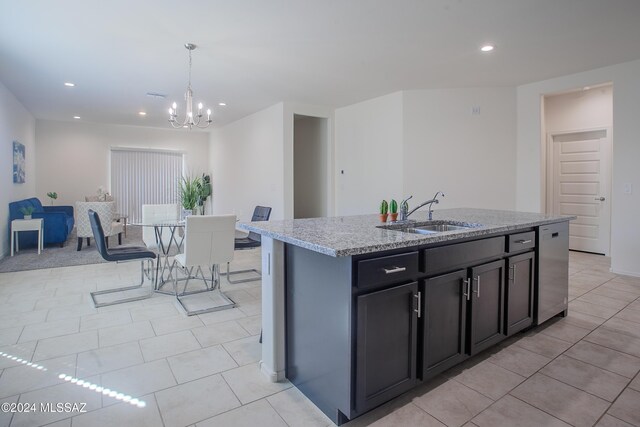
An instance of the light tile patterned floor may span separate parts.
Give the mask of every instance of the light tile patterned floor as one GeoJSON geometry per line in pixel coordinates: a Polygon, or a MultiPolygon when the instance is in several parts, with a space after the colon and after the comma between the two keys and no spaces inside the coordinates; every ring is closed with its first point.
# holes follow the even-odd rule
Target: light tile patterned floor
{"type": "MultiPolygon", "coordinates": [[[[256,366],[260,355],[260,282],[231,285],[224,283],[225,289],[240,305],[235,309],[189,317],[183,315],[171,296],[155,295],[152,299],[96,309],[90,304],[89,291],[117,286],[137,278],[138,264],[104,264],[0,274],[0,403],[86,402],[86,414],[52,413],[0,414],[0,426],[186,426],[326,426],[332,423],[290,383],[272,384],[265,381],[256,366]],[[62,373],[88,382],[79,386],[58,378],[62,373]],[[145,402],[144,408],[121,401],[125,394],[145,402]],[[110,388],[115,396],[92,390],[96,386],[110,388]]],[[[640,426],[640,279],[610,274],[608,258],[572,252],[570,258],[570,315],[565,319],[558,319],[510,339],[354,421],[347,426],[591,426],[640,426]]],[[[237,252],[234,269],[260,266],[260,251],[237,252]]]]}

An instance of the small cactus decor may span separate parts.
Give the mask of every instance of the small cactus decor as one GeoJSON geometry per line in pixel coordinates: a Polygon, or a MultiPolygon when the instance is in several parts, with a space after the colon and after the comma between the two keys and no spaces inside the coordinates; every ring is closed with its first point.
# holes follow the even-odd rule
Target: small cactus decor
{"type": "Polygon", "coordinates": [[[388,210],[389,206],[387,201],[383,199],[380,205],[380,218],[381,222],[387,222],[388,214],[388,210]]]}
{"type": "Polygon", "coordinates": [[[395,221],[397,220],[398,212],[398,205],[395,199],[391,199],[390,204],[389,203],[391,221],[395,221]]]}

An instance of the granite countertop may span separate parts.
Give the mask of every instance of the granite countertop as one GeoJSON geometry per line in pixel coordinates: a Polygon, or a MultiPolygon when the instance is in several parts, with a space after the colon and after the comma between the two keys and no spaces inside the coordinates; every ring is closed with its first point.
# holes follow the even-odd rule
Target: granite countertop
{"type": "MultiPolygon", "coordinates": [[[[474,225],[474,228],[430,234],[416,234],[377,227],[381,225],[378,215],[366,215],[241,223],[239,228],[334,257],[348,256],[422,245],[472,237],[477,237],[575,219],[575,216],[557,216],[535,213],[465,208],[457,209],[440,209],[433,212],[433,222],[446,220],[466,224],[474,225]]],[[[427,211],[416,211],[410,219],[420,222],[427,222],[427,211]]]]}

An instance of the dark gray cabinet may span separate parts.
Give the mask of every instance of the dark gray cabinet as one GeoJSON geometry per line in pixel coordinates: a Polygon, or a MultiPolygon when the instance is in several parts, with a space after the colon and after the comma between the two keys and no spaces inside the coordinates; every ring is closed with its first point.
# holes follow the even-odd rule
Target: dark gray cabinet
{"type": "Polygon", "coordinates": [[[470,302],[469,341],[469,354],[473,355],[497,343],[505,337],[503,325],[504,315],[504,275],[505,263],[503,259],[471,268],[470,280],[471,295],[470,302]]]}
{"type": "Polygon", "coordinates": [[[414,282],[384,290],[363,295],[357,297],[356,385],[356,409],[359,413],[373,408],[413,387],[416,381],[417,322],[420,296],[417,283],[414,282]]]}
{"type": "Polygon", "coordinates": [[[509,336],[522,330],[532,325],[534,316],[534,306],[535,252],[531,251],[526,253],[508,258],[508,263],[506,289],[506,334],[509,336]]]}
{"type": "Polygon", "coordinates": [[[363,413],[401,394],[415,386],[416,382],[416,365],[418,317],[420,309],[419,303],[421,298],[416,281],[406,284],[358,296],[357,301],[356,348],[355,407],[357,413],[363,413]]]}
{"type": "Polygon", "coordinates": [[[424,308],[421,315],[424,319],[422,351],[422,381],[430,378],[457,364],[465,358],[467,295],[467,269],[462,269],[451,273],[431,278],[425,280],[424,295],[424,308]]]}

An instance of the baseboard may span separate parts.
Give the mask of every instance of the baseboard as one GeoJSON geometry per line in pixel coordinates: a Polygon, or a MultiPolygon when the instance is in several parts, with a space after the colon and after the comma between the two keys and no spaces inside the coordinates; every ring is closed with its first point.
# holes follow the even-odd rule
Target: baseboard
{"type": "Polygon", "coordinates": [[[283,369],[283,371],[275,372],[270,369],[266,364],[261,361],[260,360],[259,364],[261,372],[268,378],[270,382],[280,382],[285,380],[285,373],[283,369]]]}
{"type": "Polygon", "coordinates": [[[636,277],[640,277],[640,272],[631,272],[619,270],[616,270],[612,268],[610,268],[610,272],[616,274],[629,276],[636,277]]]}

